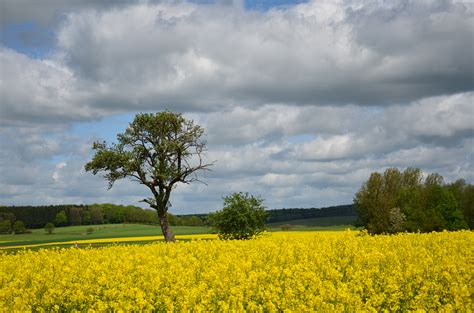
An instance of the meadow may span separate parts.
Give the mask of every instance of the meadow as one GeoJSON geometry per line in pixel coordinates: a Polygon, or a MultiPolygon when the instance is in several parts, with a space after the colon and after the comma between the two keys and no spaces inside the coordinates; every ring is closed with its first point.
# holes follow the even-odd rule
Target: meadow
{"type": "Polygon", "coordinates": [[[28,249],[14,253],[0,252],[0,311],[85,311],[89,310],[142,311],[224,311],[251,312],[366,311],[370,312],[389,311],[472,311],[473,285],[474,234],[470,231],[369,236],[357,231],[321,232],[294,232],[268,232],[258,239],[245,241],[196,240],[173,243],[156,242],[143,245],[126,245],[79,249],[69,248],[42,249],[35,251],[28,249]]]}
{"type": "MultiPolygon", "coordinates": [[[[104,224],[102,225],[72,226],[55,228],[54,233],[48,235],[44,229],[33,229],[30,234],[8,235],[0,235],[0,249],[9,249],[15,247],[35,247],[58,246],[71,246],[76,242],[85,244],[89,243],[94,244],[98,243],[102,244],[107,242],[111,243],[125,241],[129,243],[135,242],[143,242],[151,240],[162,240],[160,227],[156,225],[130,224],[104,224]],[[87,229],[92,227],[94,230],[89,235],[87,229]]],[[[181,235],[208,234],[213,231],[209,227],[191,226],[173,226],[173,230],[176,235],[181,235]]]]}
{"type": "MultiPolygon", "coordinates": [[[[44,229],[32,229],[31,233],[12,235],[0,234],[0,250],[6,250],[15,251],[20,248],[29,248],[33,249],[51,247],[69,247],[77,243],[82,246],[101,246],[123,242],[140,244],[164,240],[159,225],[133,224],[102,224],[100,225],[88,225],[59,227],[55,228],[53,234],[47,234],[44,229]],[[92,232],[88,233],[88,228],[93,228],[92,232]]],[[[269,232],[280,231],[283,224],[291,224],[291,231],[333,231],[351,229],[355,228],[350,223],[354,219],[351,217],[323,217],[297,220],[268,224],[267,228],[269,232]]],[[[200,238],[216,238],[211,234],[215,231],[210,227],[204,226],[172,226],[172,230],[177,236],[177,240],[190,240],[200,238]],[[204,237],[196,235],[205,235],[204,237]]]]}

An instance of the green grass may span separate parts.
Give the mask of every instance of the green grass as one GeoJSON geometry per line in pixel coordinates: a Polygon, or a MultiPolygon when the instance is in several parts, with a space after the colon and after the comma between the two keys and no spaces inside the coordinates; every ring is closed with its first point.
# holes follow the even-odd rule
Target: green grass
{"type": "MultiPolygon", "coordinates": [[[[27,245],[54,242],[61,242],[77,240],[108,238],[130,237],[153,236],[162,235],[160,226],[137,224],[105,224],[103,225],[93,225],[61,227],[55,228],[54,234],[47,234],[44,229],[33,229],[31,234],[7,235],[0,235],[0,246],[6,246],[27,245]],[[91,234],[87,234],[87,229],[91,227],[95,228],[91,234]]],[[[177,235],[201,234],[210,233],[211,231],[210,227],[188,226],[172,226],[172,231],[177,235]]]]}
{"type": "MultiPolygon", "coordinates": [[[[131,224],[105,224],[103,225],[93,225],[60,227],[55,229],[53,234],[47,234],[44,229],[33,229],[31,234],[11,235],[0,235],[0,247],[17,246],[50,243],[57,243],[69,241],[91,239],[130,237],[155,236],[162,234],[159,226],[155,225],[131,224]],[[91,227],[95,229],[91,234],[87,234],[87,229],[91,227]]],[[[292,225],[290,230],[299,231],[337,231],[344,230],[349,228],[354,229],[353,223],[356,217],[342,216],[340,217],[332,217],[301,219],[267,224],[269,231],[282,231],[281,226],[287,224],[292,225]]],[[[190,226],[172,226],[173,232],[177,235],[206,234],[213,231],[210,227],[190,226]]],[[[98,246],[109,245],[109,243],[98,243],[90,245],[94,247],[98,246]]],[[[128,242],[123,244],[143,244],[144,242],[137,240],[137,242],[128,242]]],[[[50,247],[61,246],[59,244],[50,247]]]]}
{"type": "Polygon", "coordinates": [[[282,222],[270,223],[266,226],[273,227],[280,227],[287,224],[300,227],[330,227],[338,229],[345,227],[344,229],[348,227],[355,227],[351,225],[353,225],[357,217],[355,216],[335,216],[331,217],[320,217],[308,218],[296,220],[286,221],[282,222]]]}

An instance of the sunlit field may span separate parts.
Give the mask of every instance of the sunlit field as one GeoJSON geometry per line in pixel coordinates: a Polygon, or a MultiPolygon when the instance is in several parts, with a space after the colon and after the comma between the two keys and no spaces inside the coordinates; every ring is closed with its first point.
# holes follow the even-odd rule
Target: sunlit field
{"type": "Polygon", "coordinates": [[[368,236],[355,231],[338,232],[284,232],[267,234],[256,240],[245,241],[195,240],[168,244],[160,242],[138,246],[114,246],[91,249],[42,249],[38,251],[26,250],[15,253],[0,252],[0,311],[24,311],[105,310],[186,311],[190,309],[197,311],[289,311],[302,312],[314,310],[331,311],[347,310],[380,311],[385,310],[472,311],[473,253],[474,234],[468,231],[421,234],[403,234],[391,236],[368,236]]]}
{"type": "MultiPolygon", "coordinates": [[[[162,232],[159,226],[155,225],[131,224],[104,224],[100,225],[91,225],[60,227],[55,229],[53,234],[47,234],[44,229],[33,229],[30,234],[12,235],[0,235],[0,250],[4,249],[9,250],[17,248],[28,247],[28,248],[57,246],[62,247],[69,247],[77,243],[82,246],[100,244],[107,244],[117,242],[147,242],[159,240],[163,240],[162,232]],[[86,232],[90,228],[94,230],[90,233],[86,232]]],[[[186,240],[195,238],[195,235],[202,234],[208,234],[212,231],[211,228],[202,226],[173,226],[173,230],[179,239],[186,240]]]]}

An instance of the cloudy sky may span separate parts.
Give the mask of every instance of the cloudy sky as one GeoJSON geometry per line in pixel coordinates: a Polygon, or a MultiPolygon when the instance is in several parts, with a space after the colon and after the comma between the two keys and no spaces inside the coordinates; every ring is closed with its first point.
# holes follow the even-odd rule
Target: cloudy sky
{"type": "Polygon", "coordinates": [[[208,183],[179,186],[172,197],[172,213],[208,212],[221,208],[223,196],[240,190],[264,197],[267,208],[316,207],[351,203],[355,192],[373,171],[381,171],[388,167],[420,167],[426,172],[439,172],[448,182],[458,178],[474,183],[474,2],[433,0],[374,1],[326,0],[300,1],[138,1],[0,0],[0,205],[27,205],[78,203],[99,203],[136,204],[148,194],[142,186],[122,179],[109,191],[105,180],[84,171],[83,166],[92,156],[91,143],[96,140],[114,141],[117,133],[125,129],[137,112],[179,111],[205,128],[208,145],[207,160],[216,161],[213,171],[200,177],[208,183]]]}

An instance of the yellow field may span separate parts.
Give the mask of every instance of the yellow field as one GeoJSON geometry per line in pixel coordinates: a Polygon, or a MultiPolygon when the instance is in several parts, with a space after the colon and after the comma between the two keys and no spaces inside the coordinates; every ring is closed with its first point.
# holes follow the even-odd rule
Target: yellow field
{"type": "MultiPolygon", "coordinates": [[[[165,240],[163,235],[158,236],[148,236],[126,237],[103,238],[95,239],[91,239],[77,240],[54,242],[42,243],[36,244],[20,245],[0,247],[0,250],[5,249],[30,248],[33,247],[43,247],[61,245],[71,245],[77,244],[82,246],[91,244],[102,243],[119,243],[152,241],[161,240],[165,240]]],[[[178,240],[187,240],[210,239],[216,239],[219,237],[215,234],[191,234],[189,235],[177,235],[174,237],[178,240]]]]}
{"type": "Polygon", "coordinates": [[[93,249],[52,249],[35,252],[27,250],[16,254],[0,253],[0,311],[75,311],[131,310],[182,311],[283,311],[305,312],[310,311],[404,311],[408,310],[445,311],[472,311],[474,260],[474,233],[465,231],[456,233],[404,234],[393,236],[358,236],[358,232],[341,232],[273,233],[252,241],[202,241],[180,242],[173,244],[157,243],[141,246],[116,246],[93,249]]]}

